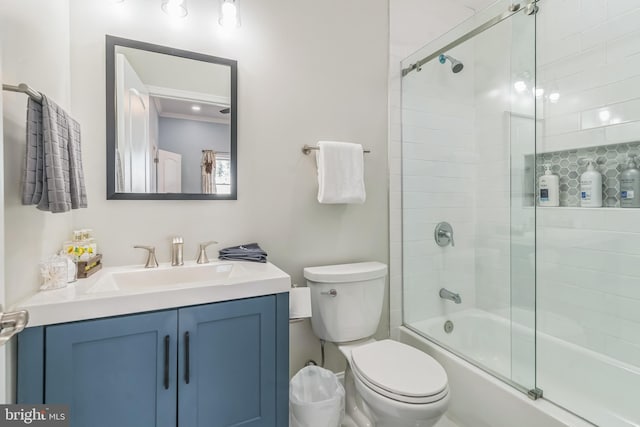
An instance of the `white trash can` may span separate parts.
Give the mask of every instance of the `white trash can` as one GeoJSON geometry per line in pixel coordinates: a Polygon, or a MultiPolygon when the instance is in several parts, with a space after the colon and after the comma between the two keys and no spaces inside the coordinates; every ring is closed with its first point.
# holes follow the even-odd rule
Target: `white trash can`
{"type": "Polygon", "coordinates": [[[290,383],[290,427],[340,427],[344,417],[345,403],[345,393],[344,388],[335,373],[317,366],[309,366],[300,370],[292,379],[290,383]]]}

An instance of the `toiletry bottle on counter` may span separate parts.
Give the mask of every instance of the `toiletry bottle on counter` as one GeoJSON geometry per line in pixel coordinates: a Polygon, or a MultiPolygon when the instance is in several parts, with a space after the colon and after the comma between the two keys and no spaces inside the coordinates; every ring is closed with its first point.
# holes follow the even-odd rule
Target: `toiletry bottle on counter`
{"type": "Polygon", "coordinates": [[[545,174],[539,178],[539,206],[546,207],[559,207],[559,177],[551,172],[551,164],[544,164],[545,174]]]}
{"type": "Polygon", "coordinates": [[[600,172],[596,170],[596,162],[591,159],[584,160],[588,163],[587,170],[581,175],[580,182],[580,191],[581,207],[602,207],[602,176],[600,172]]]}
{"type": "Polygon", "coordinates": [[[630,154],[626,169],[621,173],[620,180],[620,203],[622,208],[636,208],[640,207],[640,171],[635,160],[636,155],[630,154]]]}

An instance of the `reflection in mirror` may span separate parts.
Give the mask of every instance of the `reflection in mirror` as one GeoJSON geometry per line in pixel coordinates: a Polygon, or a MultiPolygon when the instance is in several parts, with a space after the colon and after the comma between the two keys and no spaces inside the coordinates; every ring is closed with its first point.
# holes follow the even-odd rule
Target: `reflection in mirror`
{"type": "Polygon", "coordinates": [[[236,65],[235,61],[107,36],[107,42],[108,194],[108,198],[141,199],[236,199],[236,104],[236,65]]]}

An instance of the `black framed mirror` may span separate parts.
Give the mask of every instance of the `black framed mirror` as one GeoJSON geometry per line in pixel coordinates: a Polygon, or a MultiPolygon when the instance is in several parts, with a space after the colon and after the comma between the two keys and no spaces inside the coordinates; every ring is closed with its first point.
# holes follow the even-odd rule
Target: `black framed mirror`
{"type": "Polygon", "coordinates": [[[107,199],[150,200],[237,200],[237,61],[168,47],[106,35],[107,199]]]}

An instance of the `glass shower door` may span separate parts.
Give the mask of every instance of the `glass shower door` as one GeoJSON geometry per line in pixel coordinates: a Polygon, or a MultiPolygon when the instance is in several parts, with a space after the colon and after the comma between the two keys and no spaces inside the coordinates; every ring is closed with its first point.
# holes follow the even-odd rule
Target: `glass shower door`
{"type": "Polygon", "coordinates": [[[535,166],[535,16],[520,11],[512,15],[508,11],[509,1],[500,2],[403,61],[404,76],[402,82],[403,305],[404,325],[526,392],[535,389],[535,219],[534,194],[535,166]],[[474,30],[489,20],[494,24],[474,30]]]}
{"type": "MultiPolygon", "coordinates": [[[[560,206],[537,208],[537,382],[547,399],[577,414],[598,426],[615,427],[640,427],[640,208],[622,208],[623,201],[638,200],[633,189],[623,197],[624,173],[629,164],[629,157],[640,153],[640,2],[624,0],[584,3],[578,16],[570,2],[540,0],[538,17],[537,74],[539,85],[546,90],[538,103],[538,118],[545,124],[538,140],[538,164],[548,164],[560,180],[560,206]],[[581,176],[587,169],[585,158],[594,160],[602,177],[602,207],[581,207],[581,176]]],[[[540,165],[537,174],[545,173],[540,165]]]]}

